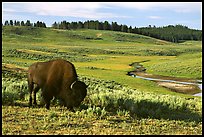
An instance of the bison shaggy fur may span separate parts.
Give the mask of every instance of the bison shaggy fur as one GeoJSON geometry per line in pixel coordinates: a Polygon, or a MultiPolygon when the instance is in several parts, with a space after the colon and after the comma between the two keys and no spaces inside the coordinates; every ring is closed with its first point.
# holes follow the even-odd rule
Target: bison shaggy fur
{"type": "Polygon", "coordinates": [[[73,107],[78,107],[85,97],[87,93],[87,86],[85,83],[78,80],[76,71],[74,66],[71,62],[61,59],[56,59],[58,60],[53,60],[46,62],[37,62],[31,65],[28,70],[28,84],[30,96],[29,102],[29,106],[32,106],[32,92],[34,95],[34,104],[37,105],[36,98],[36,94],[41,88],[42,92],[42,97],[43,101],[46,105],[46,108],[49,109],[50,105],[50,101],[54,98],[52,97],[60,98],[68,109],[73,110],[73,107]]]}

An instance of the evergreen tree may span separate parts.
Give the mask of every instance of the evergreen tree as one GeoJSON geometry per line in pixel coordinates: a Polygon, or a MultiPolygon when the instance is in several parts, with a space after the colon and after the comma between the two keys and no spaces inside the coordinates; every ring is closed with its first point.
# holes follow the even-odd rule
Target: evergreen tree
{"type": "Polygon", "coordinates": [[[108,21],[105,21],[103,25],[103,29],[106,30],[111,30],[111,26],[108,21]]]}
{"type": "Polygon", "coordinates": [[[17,21],[16,24],[16,26],[20,26],[20,21],[17,21]]]}
{"type": "Polygon", "coordinates": [[[80,20],[77,24],[77,29],[79,29],[83,28],[83,24],[80,20]]]}
{"type": "Polygon", "coordinates": [[[128,26],[126,25],[122,25],[121,30],[123,32],[127,32],[128,30],[128,26]]]}
{"type": "Polygon", "coordinates": [[[10,20],[10,24],[9,25],[13,26],[13,20],[10,20]]]}
{"type": "Polygon", "coordinates": [[[14,26],[17,26],[17,21],[15,19],[14,24],[14,26]]]}
{"type": "Polygon", "coordinates": [[[96,29],[95,21],[91,20],[90,22],[89,20],[89,29],[96,29]]]}
{"type": "Polygon", "coordinates": [[[71,22],[70,25],[70,29],[77,29],[77,22],[71,22]]]}
{"type": "Polygon", "coordinates": [[[31,20],[27,20],[25,24],[25,26],[32,26],[31,22],[29,21],[31,20]]]}
{"type": "Polygon", "coordinates": [[[98,30],[99,30],[99,21],[97,21],[99,20],[95,21],[95,29],[98,30]]]}
{"type": "Polygon", "coordinates": [[[61,25],[62,29],[68,29],[68,26],[66,21],[65,20],[61,22],[61,24],[62,26],[61,25]]]}
{"type": "Polygon", "coordinates": [[[84,24],[84,28],[89,29],[89,20],[87,21],[85,21],[84,24]]]}
{"type": "Polygon", "coordinates": [[[128,33],[132,33],[133,31],[131,25],[128,29],[128,33]]]}
{"type": "Polygon", "coordinates": [[[103,23],[101,22],[99,22],[98,30],[99,28],[99,30],[103,30],[103,23]]]}
{"type": "Polygon", "coordinates": [[[8,20],[6,20],[4,24],[6,26],[10,25],[9,24],[8,20]]]}
{"type": "Polygon", "coordinates": [[[55,21],[52,25],[53,28],[56,29],[58,28],[58,25],[55,21]]]}
{"type": "Polygon", "coordinates": [[[46,25],[43,21],[42,23],[42,27],[45,28],[46,28],[46,25]]]}
{"type": "Polygon", "coordinates": [[[21,26],[25,26],[25,25],[24,21],[21,21],[21,26]]]}
{"type": "Polygon", "coordinates": [[[119,25],[118,26],[117,22],[112,22],[111,29],[111,30],[116,31],[120,31],[121,29],[119,25]]]}

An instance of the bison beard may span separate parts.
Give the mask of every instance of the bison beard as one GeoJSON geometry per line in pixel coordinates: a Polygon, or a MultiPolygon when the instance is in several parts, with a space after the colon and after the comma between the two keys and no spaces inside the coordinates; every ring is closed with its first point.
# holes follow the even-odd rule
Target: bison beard
{"type": "Polygon", "coordinates": [[[51,108],[50,107],[50,101],[55,97],[59,98],[63,101],[65,106],[69,109],[73,111],[73,107],[76,107],[80,105],[80,104],[86,96],[87,92],[87,87],[85,83],[78,80],[77,78],[77,74],[75,68],[73,64],[65,60],[59,59],[55,60],[53,60],[46,62],[37,62],[31,65],[28,70],[28,85],[30,94],[29,105],[30,106],[32,106],[32,92],[34,95],[34,100],[33,104],[37,106],[36,98],[36,94],[41,88],[42,92],[42,97],[47,109],[51,108]]]}

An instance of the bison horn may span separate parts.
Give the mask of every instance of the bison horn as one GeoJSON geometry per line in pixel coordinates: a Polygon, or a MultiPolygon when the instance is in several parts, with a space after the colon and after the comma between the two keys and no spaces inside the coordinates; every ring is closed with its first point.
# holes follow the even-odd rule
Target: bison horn
{"type": "Polygon", "coordinates": [[[73,86],[77,81],[74,81],[71,85],[72,86],[70,86],[72,90],[73,86]]]}

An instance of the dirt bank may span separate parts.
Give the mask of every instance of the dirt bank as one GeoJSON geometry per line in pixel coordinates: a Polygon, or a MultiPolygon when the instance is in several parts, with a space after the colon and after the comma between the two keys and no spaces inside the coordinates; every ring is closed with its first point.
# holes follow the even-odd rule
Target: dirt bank
{"type": "Polygon", "coordinates": [[[181,84],[169,82],[157,82],[158,85],[169,89],[176,92],[187,94],[192,94],[192,95],[199,92],[200,91],[198,87],[195,85],[191,85],[181,84]]]}

